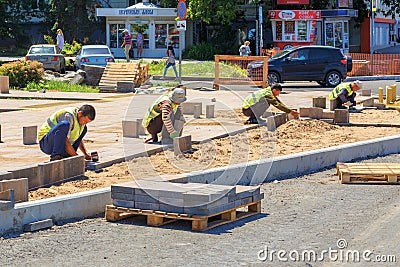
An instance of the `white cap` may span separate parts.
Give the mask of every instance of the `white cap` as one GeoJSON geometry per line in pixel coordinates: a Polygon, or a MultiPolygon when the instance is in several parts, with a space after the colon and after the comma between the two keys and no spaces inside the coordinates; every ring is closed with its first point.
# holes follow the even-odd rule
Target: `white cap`
{"type": "Polygon", "coordinates": [[[358,89],[362,89],[363,85],[363,83],[361,81],[357,80],[353,82],[355,83],[354,84],[358,87],[360,88],[358,89]]]}
{"type": "Polygon", "coordinates": [[[129,33],[128,29],[124,29],[123,32],[123,33],[128,32],[129,33]]]}

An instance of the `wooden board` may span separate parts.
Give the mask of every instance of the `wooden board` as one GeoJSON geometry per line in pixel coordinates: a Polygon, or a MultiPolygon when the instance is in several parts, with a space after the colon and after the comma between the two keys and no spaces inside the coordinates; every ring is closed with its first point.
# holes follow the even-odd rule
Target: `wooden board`
{"type": "Polygon", "coordinates": [[[128,64],[124,63],[123,64],[119,63],[109,63],[106,67],[100,80],[99,85],[100,92],[105,91],[117,91],[117,82],[134,82],[134,87],[138,87],[141,85],[147,80],[148,76],[148,64],[136,64],[132,63],[128,64]]]}
{"type": "Polygon", "coordinates": [[[400,184],[400,164],[392,163],[344,163],[338,162],[336,166],[337,174],[341,183],[356,183],[393,184],[400,184]]]}
{"type": "Polygon", "coordinates": [[[161,211],[149,210],[145,210],[130,208],[117,207],[113,205],[106,205],[105,218],[108,221],[116,221],[138,215],[147,216],[147,224],[151,226],[158,226],[167,224],[179,220],[188,220],[192,221],[192,230],[197,231],[204,231],[228,223],[251,216],[261,213],[261,201],[256,201],[221,212],[206,216],[199,216],[195,215],[191,216],[187,214],[170,213],[161,211]],[[247,208],[247,211],[239,211],[240,208],[247,208]]]}

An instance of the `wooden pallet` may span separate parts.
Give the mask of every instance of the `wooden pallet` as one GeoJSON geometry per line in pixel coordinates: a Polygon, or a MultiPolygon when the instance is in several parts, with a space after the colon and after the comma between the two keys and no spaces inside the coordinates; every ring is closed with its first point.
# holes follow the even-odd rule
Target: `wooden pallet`
{"type": "Polygon", "coordinates": [[[250,203],[221,212],[206,216],[202,216],[173,213],[169,213],[161,211],[148,210],[144,210],[129,208],[117,207],[113,205],[106,205],[105,216],[107,221],[116,221],[138,215],[142,215],[147,216],[147,224],[153,226],[160,226],[179,220],[188,220],[192,221],[192,230],[197,231],[204,231],[228,223],[261,213],[261,201],[258,201],[250,203]],[[247,207],[248,211],[240,211],[237,209],[247,207]]]}
{"type": "Polygon", "coordinates": [[[117,92],[117,82],[134,82],[137,75],[138,77],[139,72],[138,70],[139,64],[129,63],[108,63],[104,71],[100,81],[99,86],[100,92],[117,92]]]}
{"type": "Polygon", "coordinates": [[[336,167],[338,176],[341,183],[363,183],[386,184],[400,184],[400,164],[388,163],[344,163],[338,162],[336,167]]]}

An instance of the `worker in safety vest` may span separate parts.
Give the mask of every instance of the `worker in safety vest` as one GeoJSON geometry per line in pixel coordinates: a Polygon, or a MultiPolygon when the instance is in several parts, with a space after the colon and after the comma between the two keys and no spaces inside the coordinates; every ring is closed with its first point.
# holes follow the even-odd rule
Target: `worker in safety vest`
{"type": "Polygon", "coordinates": [[[332,104],[331,110],[338,109],[342,109],[348,107],[353,109],[356,104],[355,98],[356,94],[356,91],[362,89],[362,82],[357,80],[358,81],[342,83],[337,86],[333,89],[329,95],[329,100],[334,100],[336,101],[331,101],[331,106],[332,104]]]}
{"type": "Polygon", "coordinates": [[[161,138],[162,143],[171,143],[173,139],[181,135],[185,119],[184,119],[180,104],[187,100],[186,94],[184,89],[180,88],[176,88],[168,94],[161,95],[151,106],[146,113],[142,123],[143,127],[151,134],[151,138],[145,140],[146,143],[151,140],[154,142],[158,142],[158,133],[162,132],[161,133],[162,139],[161,138]]]}
{"type": "Polygon", "coordinates": [[[79,148],[84,155],[86,160],[91,160],[91,156],[87,151],[84,144],[83,139],[87,131],[87,124],[95,119],[95,110],[93,106],[89,105],[84,105],[79,108],[75,107],[71,108],[66,108],[58,111],[53,114],[44,122],[39,131],[38,137],[41,151],[50,156],[50,161],[59,160],[68,157],[78,155],[76,151],[79,148]]]}
{"type": "Polygon", "coordinates": [[[270,87],[264,88],[252,93],[245,98],[242,104],[242,111],[244,115],[249,117],[245,124],[255,124],[265,121],[260,118],[269,107],[271,104],[277,108],[282,111],[290,114],[297,118],[299,117],[299,113],[295,110],[290,109],[285,105],[277,98],[282,90],[282,86],[279,84],[274,84],[270,87]]]}

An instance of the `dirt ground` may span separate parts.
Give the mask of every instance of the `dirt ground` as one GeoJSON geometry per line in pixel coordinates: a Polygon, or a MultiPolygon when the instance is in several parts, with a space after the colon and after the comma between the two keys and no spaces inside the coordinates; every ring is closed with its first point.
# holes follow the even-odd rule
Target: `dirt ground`
{"type": "MultiPolygon", "coordinates": [[[[85,191],[98,188],[107,187],[113,184],[159,175],[176,174],[213,168],[266,158],[334,146],[361,141],[400,134],[400,128],[390,127],[342,127],[315,120],[292,120],[281,126],[274,132],[269,132],[266,127],[263,127],[225,138],[219,139],[193,146],[193,151],[176,157],[173,151],[167,150],[149,157],[136,158],[128,162],[113,165],[96,172],[88,170],[84,179],[64,183],[58,186],[53,186],[29,192],[29,200],[34,200],[85,191]]],[[[400,115],[396,110],[364,110],[362,113],[350,113],[350,122],[391,123],[398,123],[400,115]]],[[[218,117],[229,117],[233,115],[219,112],[218,117]]],[[[203,119],[201,123],[208,123],[203,119]]],[[[240,120],[245,119],[239,115],[240,120]]],[[[195,120],[189,123],[196,123],[195,120]]]]}

